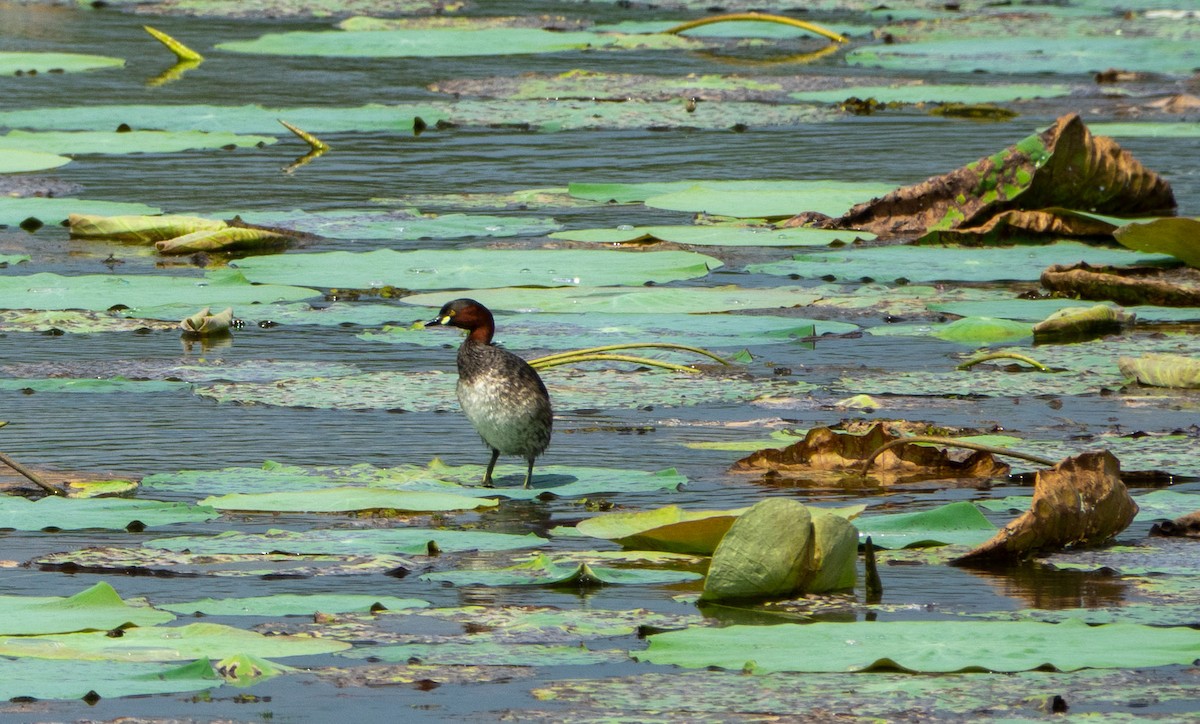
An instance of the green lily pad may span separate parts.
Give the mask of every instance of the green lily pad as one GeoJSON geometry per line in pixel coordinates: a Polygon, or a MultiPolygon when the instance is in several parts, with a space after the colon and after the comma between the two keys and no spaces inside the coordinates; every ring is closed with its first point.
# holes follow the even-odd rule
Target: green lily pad
{"type": "Polygon", "coordinates": [[[1195,240],[1200,237],[1200,218],[1173,217],[1156,219],[1143,223],[1130,223],[1115,230],[1112,234],[1122,245],[1139,252],[1150,253],[1170,254],[1193,268],[1200,268],[1200,247],[1195,240]]]}
{"type": "Polygon", "coordinates": [[[575,525],[578,532],[591,537],[612,540],[627,548],[711,555],[732,524],[747,509],[719,510],[685,510],[674,504],[652,510],[630,513],[610,513],[583,520],[575,525]]]}
{"type": "Polygon", "coordinates": [[[356,649],[344,655],[350,658],[369,658],[393,662],[409,662],[416,661],[425,664],[472,666],[484,663],[491,666],[555,666],[588,665],[628,661],[623,652],[605,651],[593,651],[581,646],[562,645],[516,644],[486,641],[476,642],[442,642],[430,644],[413,644],[390,646],[373,646],[356,649]]]}
{"type": "Polygon", "coordinates": [[[39,219],[43,224],[50,225],[64,222],[72,213],[103,215],[149,215],[161,213],[161,209],[138,203],[116,202],[54,197],[14,197],[0,196],[0,225],[15,226],[30,218],[39,219]]]}
{"type": "Polygon", "coordinates": [[[123,393],[143,393],[173,392],[190,389],[190,385],[186,383],[161,380],[131,380],[120,378],[97,379],[93,378],[81,378],[77,379],[56,377],[42,379],[30,378],[0,379],[0,390],[11,390],[58,393],[106,394],[123,393]]]}
{"type": "Polygon", "coordinates": [[[471,30],[424,28],[365,31],[298,31],[267,34],[252,40],[221,42],[215,47],[227,51],[254,54],[317,57],[437,57],[494,56],[604,49],[696,49],[704,46],[696,41],[673,35],[628,35],[579,31],[558,32],[539,28],[512,27],[471,30]]]}
{"type": "Polygon", "coordinates": [[[222,658],[242,654],[271,658],[333,653],[350,648],[350,644],[327,639],[281,635],[265,635],[217,624],[196,623],[178,627],[138,627],[125,630],[121,637],[109,637],[106,632],[61,634],[0,639],[0,654],[8,657],[81,660],[112,660],[124,662],[176,661],[200,658],[222,658]]]}
{"type": "Polygon", "coordinates": [[[1051,48],[1044,35],[1011,37],[991,36],[984,42],[977,38],[901,43],[858,48],[847,53],[845,60],[849,65],[910,71],[934,71],[946,73],[969,73],[973,72],[1083,74],[1099,72],[1111,67],[1113,58],[1120,58],[1122,70],[1183,75],[1190,74],[1200,63],[1200,52],[1194,42],[1128,35],[1103,37],[1056,36],[1051,48]]]}
{"type": "Polygon", "coordinates": [[[999,529],[984,517],[974,503],[962,501],[921,512],[862,516],[856,520],[860,541],[870,537],[875,546],[888,549],[950,545],[976,546],[989,540],[999,529]]]}
{"type": "Polygon", "coordinates": [[[250,147],[273,144],[278,139],[268,136],[237,135],[233,133],[188,131],[184,132],[146,131],[112,132],[96,131],[43,131],[33,132],[13,130],[0,137],[0,150],[37,152],[78,155],[97,154],[166,153],[197,149],[217,149],[225,147],[250,147]]]}
{"type": "Polygon", "coordinates": [[[1148,673],[1144,670],[1087,670],[1049,675],[1039,671],[1010,674],[968,673],[952,676],[914,676],[909,673],[873,672],[868,676],[808,673],[801,677],[786,673],[747,676],[740,671],[676,670],[657,671],[642,669],[631,675],[599,679],[561,678],[538,685],[531,693],[537,701],[552,702],[556,710],[569,710],[575,721],[597,722],[615,719],[645,721],[663,712],[687,712],[690,718],[700,720],[753,720],[768,712],[803,712],[808,719],[816,712],[852,712],[855,719],[874,721],[899,721],[912,716],[927,721],[961,721],[999,715],[1008,720],[1043,721],[1057,696],[1072,705],[1068,719],[1104,718],[1108,720],[1177,719],[1176,711],[1190,707],[1194,697],[1194,680],[1177,666],[1148,673]]]}
{"type": "Polygon", "coordinates": [[[1036,246],[975,248],[907,245],[852,249],[828,253],[809,253],[796,255],[792,260],[748,265],[747,272],[782,276],[795,275],[811,278],[833,275],[844,281],[856,281],[865,278],[881,281],[905,280],[921,283],[950,280],[971,282],[994,281],[1037,281],[1044,268],[1054,264],[1073,264],[1082,260],[1094,265],[1125,265],[1161,263],[1170,257],[1152,257],[1128,251],[1093,247],[1074,242],[1060,242],[1052,245],[1036,246]]]}
{"type": "Polygon", "coordinates": [[[27,262],[31,260],[31,256],[24,254],[14,254],[12,255],[0,255],[0,269],[6,268],[12,265],[27,262]]]}
{"type": "Polygon", "coordinates": [[[883,623],[871,622],[792,624],[764,626],[697,627],[650,636],[650,647],[644,652],[631,652],[638,660],[696,668],[708,666],[762,673],[781,671],[862,671],[882,667],[895,667],[914,672],[951,672],[983,670],[1002,672],[1026,671],[1049,665],[1060,672],[1088,668],[1135,668],[1191,663],[1200,649],[1200,632],[1185,628],[1158,628],[1127,623],[1092,627],[1078,620],[1062,623],[966,621],[894,621],[883,623]]]}
{"type": "MultiPolygon", "coordinates": [[[[589,314],[534,314],[497,317],[497,341],[512,349],[535,348],[565,350],[627,342],[652,341],[704,347],[708,349],[754,345],[791,343],[797,339],[828,334],[843,334],[856,331],[857,327],[848,323],[800,318],[757,315],[615,314],[597,312],[589,314]]],[[[421,326],[387,327],[358,335],[360,339],[434,347],[445,346],[446,338],[421,326]]],[[[639,350],[638,354],[649,354],[652,350],[639,350]]]]}
{"type": "Polygon", "coordinates": [[[36,556],[29,565],[50,570],[128,575],[132,573],[160,576],[255,578],[306,578],[316,576],[368,576],[395,575],[412,569],[414,563],[400,556],[379,554],[361,555],[294,555],[256,552],[251,554],[194,554],[139,547],[92,546],[86,548],[36,556]]]}
{"type": "Polygon", "coordinates": [[[104,498],[82,499],[49,496],[36,501],[10,496],[0,496],[0,529],[35,531],[49,528],[67,530],[100,529],[122,530],[139,521],[145,528],[184,522],[201,522],[219,517],[215,508],[182,503],[118,498],[104,498]]]}
{"type": "MultiPolygon", "coordinates": [[[[290,491],[323,489],[335,485],[357,484],[381,489],[438,492],[475,497],[503,497],[511,499],[532,499],[548,491],[560,497],[573,498],[603,493],[673,491],[687,482],[687,478],[671,468],[652,472],[626,469],[561,465],[538,465],[531,489],[507,486],[509,481],[520,483],[525,473],[524,466],[504,464],[497,465],[495,478],[504,487],[486,488],[477,486],[484,473],[484,465],[451,466],[435,459],[427,466],[407,465],[390,468],[378,468],[370,465],[305,467],[284,465],[268,461],[260,468],[229,468],[211,471],[185,471],[147,476],[142,482],[145,489],[216,493],[237,492],[290,491]]],[[[451,532],[448,538],[458,538],[459,534],[451,532]]],[[[468,535],[468,546],[475,546],[468,535]]],[[[398,544],[393,538],[388,545],[398,544]]],[[[446,544],[454,550],[452,541],[446,544]]],[[[498,545],[494,542],[485,547],[498,545]]]]}
{"type": "Polygon", "coordinates": [[[680,244],[703,246],[827,246],[837,241],[851,242],[858,238],[869,240],[876,238],[874,234],[798,227],[779,229],[767,227],[723,226],[654,226],[607,229],[581,229],[556,232],[548,235],[552,238],[574,241],[606,244],[663,241],[680,244]]]}
{"type": "MultiPolygon", "coordinates": [[[[753,379],[736,376],[647,371],[631,373],[611,369],[589,370],[557,366],[542,376],[558,409],[600,408],[607,409],[690,406],[752,400],[771,394],[801,394],[813,388],[806,382],[781,379],[753,379]]],[[[370,373],[333,378],[297,378],[268,383],[229,383],[195,386],[194,394],[219,401],[330,409],[399,409],[424,412],[451,410],[456,377],[440,372],[397,372],[370,373]]]]}
{"type": "Polygon", "coordinates": [[[125,66],[125,60],[118,58],[96,55],[69,53],[15,52],[0,52],[0,74],[4,75],[67,72],[76,72],[125,66]]]}
{"type": "Polygon", "coordinates": [[[667,584],[700,579],[700,574],[691,572],[650,569],[616,568],[589,565],[585,563],[561,565],[556,563],[548,556],[540,554],[530,561],[495,570],[467,569],[423,574],[421,580],[450,583],[457,586],[544,586],[558,588],[588,588],[613,584],[642,585],[667,584]]]}
{"type": "Polygon", "coordinates": [[[265,18],[310,18],[326,21],[331,17],[339,17],[355,10],[362,11],[372,9],[380,13],[394,13],[406,15],[449,14],[461,9],[461,3],[448,3],[443,0],[387,0],[383,2],[360,2],[350,6],[339,0],[241,0],[236,3],[228,3],[221,0],[161,0],[148,7],[140,0],[108,0],[108,5],[131,6],[141,13],[208,18],[228,18],[258,20],[265,18]]]}
{"type": "Polygon", "coordinates": [[[1088,125],[1094,134],[1120,138],[1130,137],[1135,138],[1143,137],[1156,138],[1191,138],[1200,137],[1200,122],[1167,121],[1169,122],[1102,122],[1088,125]]]}
{"type": "Polygon", "coordinates": [[[472,237],[538,236],[562,227],[552,219],[458,214],[424,215],[402,210],[336,210],[317,212],[294,210],[277,212],[265,211],[242,211],[222,215],[237,216],[247,223],[275,228],[280,228],[337,239],[382,240],[452,239],[472,237]]]}
{"type": "Polygon", "coordinates": [[[118,304],[134,307],[178,303],[186,304],[193,309],[204,306],[219,308],[280,301],[293,301],[319,296],[317,291],[300,287],[252,283],[236,271],[223,270],[209,273],[202,277],[96,274],[72,276],[44,273],[22,276],[15,275],[0,277],[0,309],[81,309],[102,311],[118,304]]]}
{"type": "Polygon", "coordinates": [[[59,167],[68,163],[72,160],[65,156],[37,151],[0,149],[0,173],[16,173],[45,170],[59,167]]]}
{"type": "Polygon", "coordinates": [[[248,512],[311,512],[328,513],[386,509],[413,512],[456,511],[498,506],[498,500],[463,496],[444,493],[405,491],[363,488],[340,487],[294,492],[235,494],[205,497],[201,502],[218,510],[248,512]]]}
{"type": "Polygon", "coordinates": [[[386,285],[411,289],[473,289],[514,285],[543,287],[659,283],[704,276],[723,264],[719,260],[696,253],[675,251],[642,253],[588,250],[500,250],[486,249],[394,251],[388,248],[365,253],[339,252],[289,254],[241,259],[234,263],[250,281],[261,284],[312,284],[316,286],[361,289],[382,287],[386,285]]]}
{"type": "Polygon", "coordinates": [[[575,183],[569,185],[570,195],[595,201],[626,203],[639,201],[652,208],[743,218],[762,218],[790,216],[803,211],[816,211],[837,217],[855,204],[894,190],[894,185],[878,183],[855,183],[829,180],[815,181],[760,180],[732,181],[701,180],[697,181],[661,182],[634,184],[575,183]]]}
{"type": "MultiPolygon", "coordinates": [[[[715,287],[634,288],[577,287],[553,289],[535,289],[520,287],[473,290],[472,297],[494,310],[578,313],[595,313],[600,312],[650,314],[681,313],[708,313],[749,309],[784,308],[806,306],[818,300],[821,295],[806,287],[745,288],[727,285],[715,287]]],[[[439,308],[447,301],[444,293],[405,296],[404,303],[439,308]]]]}
{"type": "Polygon", "coordinates": [[[26,697],[42,700],[81,700],[92,692],[104,699],[159,694],[174,694],[216,688],[226,682],[216,672],[207,658],[180,666],[166,668],[161,664],[133,663],[110,661],[88,661],[11,659],[6,662],[5,675],[0,682],[0,697],[7,699],[26,697]]]}
{"type": "Polygon", "coordinates": [[[249,533],[229,531],[213,536],[185,536],[155,539],[144,544],[147,548],[198,554],[230,554],[271,552],[298,555],[364,555],[381,554],[404,555],[426,555],[431,541],[445,553],[475,550],[501,551],[535,547],[544,544],[546,540],[534,534],[519,535],[473,531],[442,530],[406,527],[401,528],[341,530],[318,529],[303,532],[271,529],[264,533],[249,533]]]}
{"type": "Polygon", "coordinates": [[[94,630],[107,631],[127,626],[152,626],[172,621],[175,617],[168,612],[145,606],[132,606],[123,601],[109,583],[101,582],[70,597],[0,596],[0,634],[14,636],[65,633],[94,630]]]}
{"type": "Polygon", "coordinates": [[[790,97],[796,100],[811,102],[836,103],[855,97],[862,99],[873,99],[884,104],[957,103],[976,104],[1009,102],[1023,99],[1060,97],[1071,94],[1070,86],[1058,84],[1039,85],[1029,84],[970,85],[962,84],[906,84],[883,86],[855,86],[826,90],[805,91],[790,93],[790,97]]]}
{"type": "Polygon", "coordinates": [[[429,603],[419,599],[363,594],[330,594],[309,595],[287,594],[276,594],[268,596],[217,599],[209,598],[179,603],[161,604],[160,608],[182,614],[200,613],[213,616],[256,616],[269,617],[292,616],[310,616],[317,613],[328,613],[374,612],[382,609],[392,611],[428,607],[429,603]]]}
{"type": "Polygon", "coordinates": [[[931,336],[947,341],[975,346],[992,344],[1009,343],[1033,336],[1032,324],[988,317],[967,317],[950,323],[938,324],[895,324],[867,329],[868,333],[879,336],[931,336]]]}

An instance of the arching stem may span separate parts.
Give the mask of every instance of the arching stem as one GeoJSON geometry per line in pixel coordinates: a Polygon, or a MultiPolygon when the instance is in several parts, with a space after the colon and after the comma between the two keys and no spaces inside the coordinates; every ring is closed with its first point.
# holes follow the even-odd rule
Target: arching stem
{"type": "Polygon", "coordinates": [[[1023,354],[1011,352],[997,352],[985,354],[980,356],[966,361],[957,366],[957,370],[965,370],[979,363],[996,359],[1011,359],[1026,363],[1042,372],[1053,372],[1050,368],[1043,364],[1023,354]]]}
{"type": "Polygon", "coordinates": [[[1055,461],[1025,453],[985,444],[934,436],[910,436],[888,442],[873,451],[864,461],[862,467],[862,474],[865,475],[876,458],[885,451],[892,448],[911,443],[927,443],[975,450],[1024,460],[1051,467],[1058,463],[1055,461]]]}
{"type": "Polygon", "coordinates": [[[693,373],[699,373],[697,369],[682,365],[629,355],[607,354],[592,353],[594,354],[560,355],[530,361],[530,365],[537,369],[544,369],[556,366],[593,361],[619,361],[658,367],[674,371],[693,373]]]}
{"type": "Polygon", "coordinates": [[[731,366],[730,362],[710,351],[697,347],[667,343],[625,343],[573,350],[549,355],[529,361],[535,367],[553,362],[558,358],[571,358],[598,353],[603,353],[621,349],[652,348],[673,349],[693,352],[710,358],[726,366],[731,366]]]}
{"type": "Polygon", "coordinates": [[[687,30],[706,25],[723,22],[748,21],[769,22],[787,25],[800,28],[822,36],[837,43],[844,43],[848,42],[847,38],[837,33],[812,23],[784,16],[770,14],[750,12],[751,13],[735,13],[711,16],[683,23],[664,31],[667,34],[678,34],[687,30]]]}

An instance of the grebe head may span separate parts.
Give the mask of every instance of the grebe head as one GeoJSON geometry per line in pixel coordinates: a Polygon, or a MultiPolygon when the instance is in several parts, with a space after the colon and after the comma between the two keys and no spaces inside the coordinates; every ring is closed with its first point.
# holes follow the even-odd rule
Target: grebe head
{"type": "Polygon", "coordinates": [[[484,306],[475,300],[466,298],[460,298],[445,304],[435,318],[426,322],[426,326],[439,325],[456,327],[468,330],[468,338],[487,344],[491,342],[495,329],[493,314],[484,306]]]}

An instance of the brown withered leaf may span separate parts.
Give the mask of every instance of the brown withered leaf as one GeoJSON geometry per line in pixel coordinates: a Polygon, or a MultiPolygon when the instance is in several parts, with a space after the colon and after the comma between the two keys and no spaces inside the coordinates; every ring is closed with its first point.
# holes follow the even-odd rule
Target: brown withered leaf
{"type": "MultiPolygon", "coordinates": [[[[781,449],[771,448],[759,450],[733,464],[733,471],[779,474],[809,474],[815,471],[838,471],[857,474],[868,456],[882,445],[900,438],[888,432],[882,424],[877,424],[862,435],[842,434],[825,427],[812,428],[802,440],[781,449]]],[[[946,478],[984,478],[1006,476],[1010,469],[1008,465],[998,462],[989,453],[978,451],[961,461],[950,458],[944,450],[916,444],[900,446],[886,450],[874,460],[870,474],[890,482],[908,482],[946,478]]]]}
{"type": "Polygon", "coordinates": [[[1127,527],[1138,512],[1138,506],[1129,495],[1120,477],[1120,464],[1115,456],[1106,450],[1086,453],[1063,460],[1052,468],[1038,472],[1035,479],[1033,500],[1030,509],[1000,530],[991,540],[953,561],[957,564],[976,564],[1023,559],[1036,553],[1075,546],[1084,547],[1107,542],[1127,527]]]}
{"type": "Polygon", "coordinates": [[[1200,538],[1200,511],[1196,511],[1173,520],[1156,523],[1150,530],[1151,535],[1178,537],[1200,538]]]}
{"type": "Polygon", "coordinates": [[[1095,267],[1082,262],[1071,266],[1053,265],[1044,270],[1040,278],[1041,285],[1047,289],[1083,299],[1098,301],[1110,300],[1125,306],[1148,305],[1179,307],[1200,306],[1200,270],[1188,268],[1169,269],[1152,267],[1095,267]]]}
{"type": "Polygon", "coordinates": [[[1066,209],[1049,208],[1034,211],[1014,210],[1004,211],[988,219],[978,226],[941,231],[932,231],[921,239],[922,242],[952,243],[964,245],[977,245],[1001,242],[1014,238],[1028,239],[1033,236],[1088,238],[1111,238],[1116,225],[1066,209]]]}
{"type": "Polygon", "coordinates": [[[1085,209],[1093,213],[1111,215],[1134,215],[1172,212],[1176,205],[1169,182],[1141,164],[1109,137],[1093,136],[1076,113],[1060,117],[1050,129],[1029,137],[1000,152],[918,184],[900,188],[886,196],[852,207],[846,214],[827,223],[832,228],[869,230],[882,237],[920,236],[930,232],[979,227],[998,214],[1011,210],[1035,210],[1053,207],[1085,209]]]}

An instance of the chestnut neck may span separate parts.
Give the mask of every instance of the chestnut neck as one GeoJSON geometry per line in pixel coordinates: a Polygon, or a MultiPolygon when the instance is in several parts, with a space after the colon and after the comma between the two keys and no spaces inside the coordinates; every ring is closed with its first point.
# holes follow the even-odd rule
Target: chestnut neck
{"type": "Polygon", "coordinates": [[[480,305],[474,304],[467,307],[458,312],[451,322],[452,325],[468,330],[467,339],[482,344],[491,344],[495,330],[495,324],[493,316],[490,311],[480,305]]]}

